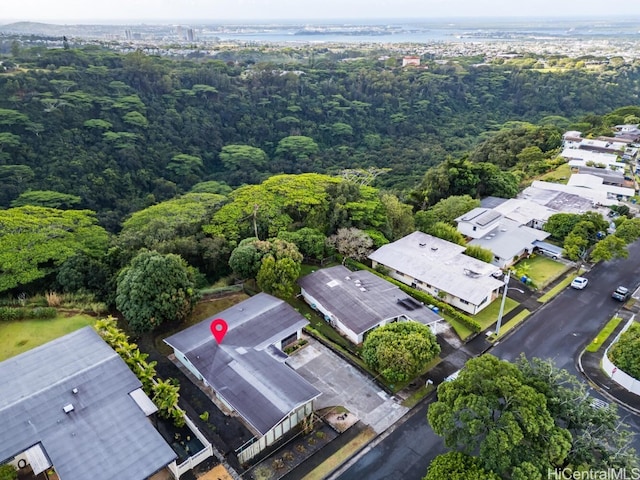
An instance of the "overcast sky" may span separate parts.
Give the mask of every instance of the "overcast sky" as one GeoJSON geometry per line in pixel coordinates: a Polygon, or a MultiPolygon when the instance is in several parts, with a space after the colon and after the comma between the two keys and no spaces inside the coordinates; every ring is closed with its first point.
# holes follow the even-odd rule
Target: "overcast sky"
{"type": "Polygon", "coordinates": [[[301,19],[349,19],[410,18],[423,19],[449,17],[489,17],[504,16],[508,17],[579,16],[621,16],[640,21],[640,0],[605,2],[601,0],[395,0],[72,0],[0,0],[0,23],[11,21],[44,21],[60,23],[89,21],[107,23],[114,21],[128,21],[173,22],[187,20],[250,20],[301,19]]]}

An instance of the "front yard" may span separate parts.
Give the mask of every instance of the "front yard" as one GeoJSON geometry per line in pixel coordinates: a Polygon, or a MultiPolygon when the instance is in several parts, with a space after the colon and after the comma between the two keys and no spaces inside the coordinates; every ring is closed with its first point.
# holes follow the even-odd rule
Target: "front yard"
{"type": "Polygon", "coordinates": [[[572,267],[542,255],[532,255],[527,259],[523,259],[515,265],[516,271],[525,275],[532,280],[537,289],[541,289],[570,269],[572,267]]]}
{"type": "MultiPolygon", "coordinates": [[[[500,307],[502,299],[501,296],[494,300],[491,304],[473,317],[474,319],[480,323],[483,331],[490,327],[493,323],[497,322],[500,307]]],[[[507,296],[503,313],[503,316],[518,306],[518,302],[508,297],[507,296]]]]}

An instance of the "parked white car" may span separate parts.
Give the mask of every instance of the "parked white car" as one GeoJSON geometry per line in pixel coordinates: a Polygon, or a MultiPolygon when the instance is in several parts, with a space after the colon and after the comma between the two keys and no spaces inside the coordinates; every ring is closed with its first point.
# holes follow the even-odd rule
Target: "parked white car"
{"type": "Polygon", "coordinates": [[[588,279],[584,277],[576,277],[571,283],[572,288],[581,290],[585,288],[586,287],[588,283],[588,279]]]}

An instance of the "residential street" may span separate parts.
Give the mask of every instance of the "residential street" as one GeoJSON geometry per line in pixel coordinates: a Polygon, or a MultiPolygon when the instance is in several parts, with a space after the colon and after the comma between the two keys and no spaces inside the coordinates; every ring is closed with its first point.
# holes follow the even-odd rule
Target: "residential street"
{"type": "MultiPolygon", "coordinates": [[[[640,241],[629,247],[629,259],[618,260],[599,265],[584,275],[590,280],[587,288],[581,291],[568,288],[547,305],[539,309],[516,331],[489,351],[496,356],[510,361],[516,359],[522,351],[529,357],[553,358],[557,366],[583,378],[578,372],[576,362],[579,354],[608,320],[623,305],[611,298],[611,293],[619,284],[634,289],[640,282],[640,241]]],[[[424,404],[419,406],[404,423],[399,425],[371,448],[367,448],[360,457],[351,462],[332,477],[344,480],[375,479],[419,479],[423,477],[431,460],[445,450],[443,443],[432,431],[426,420],[427,405],[435,398],[432,394],[424,404]]],[[[640,419],[620,409],[621,416],[636,432],[640,432],[640,419]]],[[[636,436],[634,443],[636,450],[640,452],[640,436],[636,436]]],[[[592,390],[592,395],[602,398],[596,391],[592,390]]],[[[476,342],[485,341],[477,337],[476,342]]]]}

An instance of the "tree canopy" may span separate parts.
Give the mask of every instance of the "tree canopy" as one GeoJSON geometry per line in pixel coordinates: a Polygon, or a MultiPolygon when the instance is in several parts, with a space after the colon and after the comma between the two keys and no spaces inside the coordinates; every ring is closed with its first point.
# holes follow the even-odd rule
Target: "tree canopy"
{"type": "Polygon", "coordinates": [[[549,360],[520,358],[515,364],[486,355],[469,360],[455,380],[442,383],[438,388],[438,401],[430,405],[428,419],[435,432],[443,437],[447,446],[477,460],[468,467],[472,471],[482,468],[504,478],[523,479],[544,479],[549,469],[558,468],[604,470],[611,468],[636,468],[638,461],[629,441],[630,433],[621,422],[613,405],[603,409],[593,408],[585,384],[564,370],[560,370],[549,360]]]}
{"type": "Polygon", "coordinates": [[[629,329],[621,335],[619,339],[608,352],[609,359],[617,365],[621,370],[635,378],[640,380],[640,350],[637,345],[640,345],[640,324],[634,322],[629,329]]]}
{"type": "Polygon", "coordinates": [[[403,382],[412,379],[424,369],[428,363],[439,354],[440,348],[435,337],[427,325],[411,321],[396,322],[379,327],[367,335],[363,345],[362,358],[370,367],[381,374],[390,382],[403,382]]]}
{"type": "Polygon", "coordinates": [[[109,235],[103,228],[98,226],[94,212],[83,210],[62,210],[33,206],[25,206],[0,211],[0,292],[19,287],[23,287],[52,273],[66,260],[79,252],[83,252],[91,257],[100,257],[106,250],[109,235]]]}
{"type": "Polygon", "coordinates": [[[134,257],[129,266],[122,270],[117,279],[116,305],[118,309],[125,317],[132,330],[139,333],[153,330],[165,323],[169,322],[177,324],[185,320],[192,310],[197,299],[193,274],[183,259],[174,254],[163,255],[154,251],[143,251],[134,257]]]}

